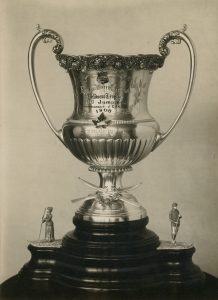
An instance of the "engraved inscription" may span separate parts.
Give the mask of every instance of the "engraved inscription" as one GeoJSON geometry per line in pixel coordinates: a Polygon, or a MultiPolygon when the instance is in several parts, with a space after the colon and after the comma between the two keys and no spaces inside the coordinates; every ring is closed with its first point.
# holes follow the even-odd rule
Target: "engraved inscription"
{"type": "Polygon", "coordinates": [[[114,113],[120,109],[121,107],[121,102],[120,89],[113,87],[113,85],[109,85],[108,83],[104,84],[96,84],[89,89],[83,86],[81,86],[81,93],[85,95],[86,100],[84,104],[84,106],[93,112],[98,114],[101,113],[107,113],[109,114],[114,113]]]}
{"type": "Polygon", "coordinates": [[[106,136],[111,137],[115,136],[117,132],[117,128],[113,127],[107,128],[95,128],[90,126],[90,127],[85,128],[85,132],[86,136],[92,136],[97,137],[97,136],[101,137],[99,136],[104,136],[104,137],[106,136]]]}

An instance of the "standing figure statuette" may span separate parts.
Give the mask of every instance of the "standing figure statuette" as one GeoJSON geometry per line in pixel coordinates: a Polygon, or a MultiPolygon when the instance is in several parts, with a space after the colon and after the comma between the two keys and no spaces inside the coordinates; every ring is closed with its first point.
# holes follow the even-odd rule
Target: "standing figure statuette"
{"type": "Polygon", "coordinates": [[[46,214],[43,215],[42,220],[42,224],[45,223],[45,240],[49,242],[53,242],[55,240],[54,235],[54,224],[52,220],[52,213],[53,207],[47,207],[46,210],[46,214]]]}
{"type": "Polygon", "coordinates": [[[176,245],[176,238],[180,225],[180,219],[183,217],[180,214],[179,210],[177,209],[178,205],[177,203],[173,203],[172,206],[172,208],[169,214],[169,219],[171,223],[171,230],[172,244],[176,245]]]}

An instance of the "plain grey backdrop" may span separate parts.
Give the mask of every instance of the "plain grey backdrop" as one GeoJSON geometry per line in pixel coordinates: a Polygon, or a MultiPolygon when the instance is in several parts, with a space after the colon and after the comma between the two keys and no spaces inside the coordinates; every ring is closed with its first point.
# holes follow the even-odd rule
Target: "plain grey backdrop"
{"type": "MultiPolygon", "coordinates": [[[[217,182],[218,176],[217,162],[218,94],[218,18],[218,1],[194,0],[173,1],[149,0],[90,1],[6,0],[1,2],[1,67],[0,71],[1,81],[1,185],[0,189],[1,207],[1,281],[17,273],[24,263],[29,260],[30,255],[27,249],[28,241],[38,239],[41,217],[46,206],[54,206],[55,236],[60,238],[72,228],[72,216],[80,203],[72,205],[70,199],[87,195],[91,191],[76,178],[79,176],[94,183],[98,182],[97,175],[89,172],[87,166],[73,157],[50,131],[37,107],[28,77],[27,58],[29,44],[36,31],[35,26],[39,23],[41,27],[55,30],[62,36],[65,42],[64,53],[72,54],[103,53],[138,54],[158,53],[158,44],[161,37],[169,31],[182,28],[185,22],[188,26],[187,34],[193,39],[197,54],[197,74],[194,90],[187,111],[177,127],[163,144],[143,161],[134,166],[134,170],[124,175],[124,184],[144,183],[134,194],[147,210],[150,219],[149,228],[153,229],[162,239],[170,240],[170,227],[168,215],[172,202],[176,201],[183,216],[178,240],[193,243],[197,250],[193,260],[205,271],[218,276],[218,198],[217,182]]],[[[187,84],[189,68],[189,57],[185,44],[171,46],[171,52],[163,68],[154,73],[149,92],[149,110],[159,123],[163,131],[167,129],[179,111],[183,101],[187,84]]],[[[59,129],[73,109],[73,91],[68,75],[58,64],[51,50],[52,45],[40,43],[37,53],[37,76],[41,94],[50,116],[59,129]]]]}

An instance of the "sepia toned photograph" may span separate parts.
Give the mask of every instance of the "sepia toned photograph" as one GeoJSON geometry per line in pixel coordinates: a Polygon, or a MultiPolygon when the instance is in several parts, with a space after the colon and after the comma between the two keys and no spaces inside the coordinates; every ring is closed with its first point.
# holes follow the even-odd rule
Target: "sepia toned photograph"
{"type": "Polygon", "coordinates": [[[0,299],[132,299],[187,299],[212,300],[218,299],[218,157],[218,86],[218,3],[214,0],[122,0],[118,1],[84,0],[61,1],[53,0],[1,0],[0,5],[1,42],[0,51],[1,72],[0,77],[0,133],[1,137],[0,164],[0,299]]]}

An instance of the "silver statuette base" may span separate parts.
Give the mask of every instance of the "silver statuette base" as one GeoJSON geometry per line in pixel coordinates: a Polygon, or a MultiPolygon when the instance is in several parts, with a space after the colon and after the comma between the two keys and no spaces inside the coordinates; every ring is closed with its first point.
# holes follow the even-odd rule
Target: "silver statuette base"
{"type": "Polygon", "coordinates": [[[163,250],[176,250],[189,249],[193,247],[193,245],[192,244],[188,244],[184,242],[176,242],[175,244],[170,241],[161,241],[160,246],[156,249],[163,250]]]}
{"type": "Polygon", "coordinates": [[[47,247],[54,248],[60,248],[62,245],[62,240],[60,239],[56,240],[55,240],[51,242],[50,242],[46,240],[42,240],[30,241],[30,245],[35,246],[33,247],[43,248],[47,247]]]}

